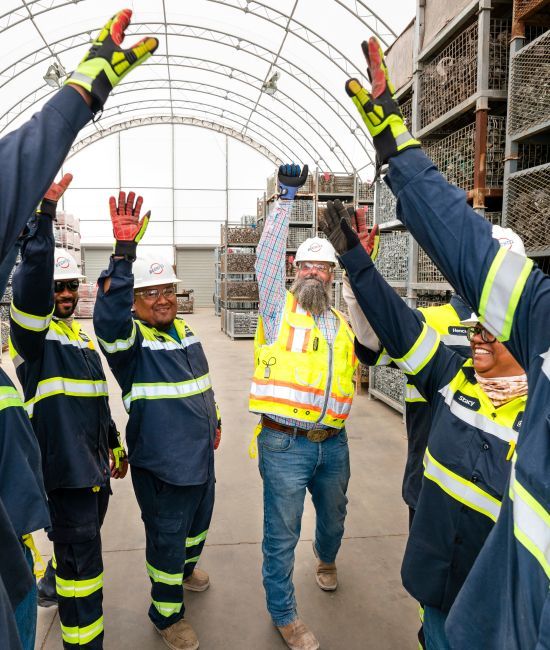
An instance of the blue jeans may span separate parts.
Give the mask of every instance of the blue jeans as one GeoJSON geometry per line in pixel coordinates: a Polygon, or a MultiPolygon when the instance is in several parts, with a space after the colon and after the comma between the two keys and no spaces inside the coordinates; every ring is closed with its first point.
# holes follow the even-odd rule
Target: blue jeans
{"type": "Polygon", "coordinates": [[[263,565],[262,572],[268,610],[276,626],[284,626],[297,619],[297,609],[292,580],[295,547],[299,540],[306,488],[311,494],[316,513],[315,548],[319,559],[327,563],[334,562],[341,544],[348,500],[346,494],[350,473],[348,442],[345,430],[321,443],[310,442],[306,437],[284,433],[264,426],[258,438],[259,468],[263,480],[264,510],[263,565]]]}
{"type": "Polygon", "coordinates": [[[447,618],[447,614],[436,608],[424,606],[424,616],[423,627],[426,646],[426,650],[450,650],[450,648],[445,630],[445,623],[447,618]]]}
{"type": "MultiPolygon", "coordinates": [[[[21,643],[23,650],[34,650],[36,633],[37,615],[37,595],[36,582],[33,585],[23,600],[20,602],[15,611],[15,617],[21,643]]],[[[23,546],[23,551],[32,572],[34,563],[31,551],[27,546],[23,546]]]]}

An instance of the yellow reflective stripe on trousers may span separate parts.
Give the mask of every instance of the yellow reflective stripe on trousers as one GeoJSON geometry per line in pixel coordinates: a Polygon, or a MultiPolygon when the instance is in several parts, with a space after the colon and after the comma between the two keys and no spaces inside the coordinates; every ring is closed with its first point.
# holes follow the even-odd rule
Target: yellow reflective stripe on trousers
{"type": "Polygon", "coordinates": [[[439,335],[435,330],[424,323],[422,331],[416,342],[408,353],[400,359],[394,359],[395,363],[405,372],[409,374],[416,374],[421,371],[424,366],[428,363],[435,353],[439,344],[439,335]]]}
{"type": "Polygon", "coordinates": [[[498,499],[487,493],[482,490],[473,483],[453,472],[440,463],[426,450],[424,461],[425,470],[424,477],[434,482],[445,492],[458,501],[495,521],[500,511],[501,503],[498,499]]]}
{"type": "Polygon", "coordinates": [[[118,339],[113,342],[108,342],[98,337],[98,341],[104,351],[110,354],[130,349],[133,345],[135,341],[136,333],[136,326],[134,321],[132,324],[132,331],[129,338],[125,339],[118,339]]]}
{"type": "Polygon", "coordinates": [[[14,387],[10,386],[4,386],[0,388],[0,411],[5,409],[9,407],[23,407],[23,403],[17,391],[14,387]]]}
{"type": "Polygon", "coordinates": [[[36,391],[35,396],[29,400],[24,405],[30,418],[33,416],[34,406],[36,403],[46,398],[59,394],[63,394],[76,397],[96,397],[108,395],[107,383],[103,380],[81,380],[72,378],[54,377],[39,382],[36,391]]]}
{"type": "Polygon", "coordinates": [[[208,529],[194,537],[190,537],[186,538],[186,548],[197,545],[204,541],[207,537],[208,529]]]}
{"type": "Polygon", "coordinates": [[[62,579],[57,575],[55,576],[56,586],[56,591],[59,596],[69,598],[73,597],[78,598],[89,596],[103,587],[103,572],[94,578],[82,580],[75,579],[73,580],[62,579]]]}
{"type": "Polygon", "coordinates": [[[525,283],[531,271],[533,264],[532,260],[501,247],[492,263],[483,287],[479,309],[480,318],[486,328],[492,333],[497,336],[500,341],[507,341],[510,337],[514,314],[525,283]]]}
{"type": "Polygon", "coordinates": [[[206,374],[198,378],[181,382],[161,383],[141,383],[133,384],[130,392],[123,397],[123,403],[128,412],[132,401],[140,399],[165,399],[189,397],[200,393],[205,392],[211,388],[210,374],[206,374]]]}
{"type": "Polygon", "coordinates": [[[159,613],[163,616],[168,617],[176,613],[180,612],[182,607],[182,603],[161,602],[153,600],[152,603],[159,613]]]}
{"type": "Polygon", "coordinates": [[[550,515],[545,509],[527,490],[517,479],[514,464],[511,477],[509,495],[513,503],[514,534],[517,539],[537,560],[546,574],[550,579],[550,515]]]}
{"type": "Polygon", "coordinates": [[[405,402],[412,403],[427,403],[427,400],[425,399],[414,385],[407,383],[405,390],[405,402]]]}
{"type": "Polygon", "coordinates": [[[183,580],[183,573],[170,574],[161,570],[157,569],[147,562],[146,563],[147,573],[153,581],[169,585],[178,585],[182,584],[183,580]]]}
{"type": "Polygon", "coordinates": [[[36,316],[19,310],[12,301],[10,308],[10,316],[14,322],[24,329],[39,332],[43,331],[48,328],[53,315],[53,311],[49,314],[45,316],[36,316]]]}
{"type": "Polygon", "coordinates": [[[77,645],[84,645],[90,642],[100,634],[104,630],[103,616],[102,616],[91,624],[84,627],[68,627],[61,624],[62,638],[67,643],[77,645]]]}
{"type": "Polygon", "coordinates": [[[200,560],[200,555],[193,557],[185,560],[185,564],[194,563],[198,562],[199,558],[200,560]]]}

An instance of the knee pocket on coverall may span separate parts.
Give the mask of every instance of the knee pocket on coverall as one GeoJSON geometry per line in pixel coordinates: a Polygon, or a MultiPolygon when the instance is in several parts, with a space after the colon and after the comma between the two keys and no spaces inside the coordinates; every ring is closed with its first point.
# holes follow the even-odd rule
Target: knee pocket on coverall
{"type": "Polygon", "coordinates": [[[142,518],[146,527],[147,534],[150,542],[153,546],[155,553],[159,553],[167,557],[181,558],[181,550],[185,548],[185,537],[182,532],[179,536],[181,539],[181,545],[174,545],[174,537],[183,530],[183,520],[178,517],[174,517],[159,515],[143,515],[142,518]]]}

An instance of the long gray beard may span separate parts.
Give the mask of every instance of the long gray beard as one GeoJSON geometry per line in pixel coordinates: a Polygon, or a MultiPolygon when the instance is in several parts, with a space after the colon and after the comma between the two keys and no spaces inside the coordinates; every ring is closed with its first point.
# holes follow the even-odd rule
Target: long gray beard
{"type": "Polygon", "coordinates": [[[329,309],[331,305],[330,283],[325,284],[320,280],[313,278],[304,278],[296,277],[289,291],[296,297],[299,304],[306,310],[314,315],[319,315],[329,309]]]}

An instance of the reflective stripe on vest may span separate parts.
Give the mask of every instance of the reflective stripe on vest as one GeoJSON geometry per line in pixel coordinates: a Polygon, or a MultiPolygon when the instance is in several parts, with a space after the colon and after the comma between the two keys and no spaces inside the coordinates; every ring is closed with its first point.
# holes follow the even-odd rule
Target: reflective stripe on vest
{"type": "Polygon", "coordinates": [[[39,332],[43,331],[49,327],[53,314],[53,310],[49,315],[43,316],[38,316],[26,313],[18,309],[12,301],[10,308],[10,316],[15,323],[24,329],[39,332]]]}
{"type": "Polygon", "coordinates": [[[254,379],[252,381],[251,396],[256,400],[262,400],[306,408],[321,413],[324,400],[324,390],[302,386],[298,388],[296,384],[289,384],[282,382],[277,382],[268,380],[254,379]]]}
{"type": "Polygon", "coordinates": [[[96,397],[108,395],[107,384],[105,380],[80,380],[71,378],[57,377],[53,377],[39,382],[34,397],[27,401],[24,405],[29,417],[33,416],[34,407],[36,403],[42,400],[55,395],[62,394],[75,397],[96,397]]]}
{"type": "Polygon", "coordinates": [[[405,389],[405,401],[411,403],[427,403],[427,400],[425,399],[414,385],[407,383],[405,389]]]}
{"type": "Polygon", "coordinates": [[[409,374],[416,374],[421,371],[434,355],[440,342],[439,334],[435,330],[424,323],[422,331],[420,335],[411,349],[405,356],[400,359],[394,359],[395,363],[405,372],[409,374]]]}
{"type": "Polygon", "coordinates": [[[474,411],[457,402],[454,398],[456,392],[452,389],[451,385],[447,385],[439,390],[449,408],[450,412],[460,420],[486,433],[494,436],[510,444],[511,441],[517,442],[518,433],[510,427],[496,423],[486,415],[479,411],[474,411]]]}
{"type": "Polygon", "coordinates": [[[501,503],[498,499],[480,489],[477,485],[465,479],[461,476],[451,471],[433,457],[427,448],[424,458],[424,465],[425,469],[424,474],[425,478],[434,482],[445,492],[453,498],[463,504],[495,521],[500,511],[501,503]]]}
{"type": "Polygon", "coordinates": [[[88,348],[90,341],[84,341],[81,339],[71,339],[67,336],[56,331],[50,327],[48,331],[46,336],[46,340],[56,341],[63,345],[70,345],[79,348],[88,348]]]}
{"type": "Polygon", "coordinates": [[[14,387],[10,386],[0,386],[0,411],[10,407],[24,407],[23,403],[17,391],[14,387]]]}
{"type": "Polygon", "coordinates": [[[112,354],[117,352],[124,351],[130,349],[133,345],[135,341],[136,333],[136,325],[133,321],[132,327],[132,331],[130,335],[127,339],[118,339],[113,342],[108,342],[98,337],[98,341],[106,353],[112,354]]]}
{"type": "Polygon", "coordinates": [[[500,247],[492,263],[483,287],[479,308],[480,319],[484,326],[501,341],[505,341],[509,339],[515,311],[524,286],[531,271],[533,264],[532,260],[500,247]]]}
{"type": "Polygon", "coordinates": [[[527,490],[517,479],[515,472],[515,458],[510,481],[509,495],[513,503],[514,534],[517,539],[537,560],[546,574],[550,579],[550,515],[545,509],[527,490]]]}
{"type": "Polygon", "coordinates": [[[189,336],[181,340],[181,344],[174,341],[162,340],[155,340],[143,339],[142,343],[142,347],[148,348],[152,350],[166,350],[183,349],[200,342],[197,336],[189,336]]]}
{"type": "Polygon", "coordinates": [[[123,397],[123,402],[126,409],[129,412],[132,402],[139,399],[164,399],[183,398],[190,397],[199,393],[205,392],[211,388],[211,381],[208,373],[200,377],[182,382],[152,383],[137,383],[132,385],[131,391],[123,397]]]}
{"type": "Polygon", "coordinates": [[[103,632],[104,628],[103,616],[102,616],[90,625],[83,627],[72,627],[66,626],[61,623],[61,629],[63,641],[76,646],[83,646],[89,643],[101,633],[103,632]]]}

